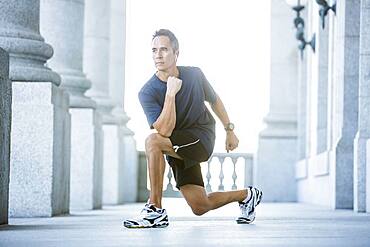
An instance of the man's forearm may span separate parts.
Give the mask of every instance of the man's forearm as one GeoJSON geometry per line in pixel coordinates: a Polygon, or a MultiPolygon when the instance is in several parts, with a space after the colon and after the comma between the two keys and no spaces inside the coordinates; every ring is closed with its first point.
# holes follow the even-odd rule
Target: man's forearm
{"type": "Polygon", "coordinates": [[[175,128],[176,122],[176,111],[175,96],[173,96],[166,94],[164,105],[163,109],[160,115],[156,121],[153,125],[153,127],[157,130],[159,134],[163,136],[168,137],[172,134],[173,129],[175,128]]]}
{"type": "Polygon", "coordinates": [[[230,121],[227,113],[223,103],[218,95],[217,96],[216,102],[212,105],[211,104],[212,109],[217,116],[220,120],[224,126],[225,128],[230,121]]]}

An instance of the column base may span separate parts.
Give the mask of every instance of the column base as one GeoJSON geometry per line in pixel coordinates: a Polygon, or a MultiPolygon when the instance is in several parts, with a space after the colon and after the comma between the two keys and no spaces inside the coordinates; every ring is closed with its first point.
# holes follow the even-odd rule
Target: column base
{"type": "Polygon", "coordinates": [[[297,147],[297,123],[293,114],[284,114],[270,113],[263,119],[267,125],[267,127],[259,133],[259,142],[256,160],[255,179],[257,187],[264,191],[264,201],[277,202],[292,202],[297,201],[295,170],[297,159],[298,148],[297,147]]]}
{"type": "Polygon", "coordinates": [[[95,199],[99,196],[94,194],[95,190],[95,182],[94,173],[96,164],[94,160],[96,141],[94,134],[95,130],[94,121],[94,110],[87,108],[74,108],[70,110],[72,122],[72,129],[71,134],[72,138],[71,143],[71,179],[70,206],[71,210],[88,210],[93,209],[99,206],[100,201],[95,199]]]}
{"type": "Polygon", "coordinates": [[[104,168],[103,175],[104,173],[103,184],[103,204],[119,204],[127,202],[136,202],[137,198],[137,181],[138,171],[137,156],[136,143],[133,137],[133,132],[128,129],[125,125],[116,125],[103,125],[104,135],[104,168]]]}
{"type": "Polygon", "coordinates": [[[335,166],[335,174],[334,183],[335,181],[334,194],[335,198],[334,203],[335,203],[334,208],[337,209],[353,209],[353,176],[350,175],[353,174],[354,155],[353,144],[353,138],[347,137],[342,137],[338,143],[335,149],[335,160],[333,166],[335,166]]]}
{"type": "Polygon", "coordinates": [[[275,135],[274,137],[260,137],[258,148],[256,169],[255,176],[256,186],[264,191],[264,202],[295,202],[297,199],[296,190],[295,169],[295,165],[297,158],[297,142],[296,138],[291,138],[283,137],[279,138],[275,135]]]}
{"type": "Polygon", "coordinates": [[[354,178],[353,182],[354,188],[354,211],[359,212],[366,212],[367,204],[366,206],[367,198],[366,200],[367,194],[366,185],[367,181],[366,172],[366,147],[368,139],[367,137],[363,137],[359,131],[356,135],[354,142],[354,174],[353,172],[354,178]]]}
{"type": "Polygon", "coordinates": [[[123,174],[122,178],[120,179],[120,183],[119,187],[120,191],[119,193],[120,197],[120,203],[128,203],[137,202],[138,198],[139,165],[138,154],[136,147],[136,142],[133,136],[133,132],[126,127],[121,127],[119,133],[121,139],[123,139],[124,152],[120,156],[121,164],[120,169],[120,173],[123,174]]]}
{"type": "Polygon", "coordinates": [[[119,180],[122,179],[122,175],[124,175],[120,173],[119,166],[123,163],[120,163],[119,158],[119,153],[124,151],[124,147],[121,147],[121,140],[119,140],[118,129],[118,125],[103,125],[104,137],[104,151],[103,174],[103,204],[119,204],[119,180]]]}
{"type": "Polygon", "coordinates": [[[13,94],[13,100],[11,158],[9,208],[9,217],[27,217],[50,216],[69,212],[68,204],[69,198],[69,169],[66,154],[64,149],[67,145],[65,135],[65,123],[68,122],[68,115],[62,103],[68,100],[64,98],[63,91],[50,83],[30,82],[32,83],[12,82],[13,94]]]}

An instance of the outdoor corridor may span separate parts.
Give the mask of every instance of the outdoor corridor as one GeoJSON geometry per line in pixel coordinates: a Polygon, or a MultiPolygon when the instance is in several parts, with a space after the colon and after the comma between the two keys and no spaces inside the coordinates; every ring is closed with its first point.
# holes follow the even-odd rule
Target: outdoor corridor
{"type": "Polygon", "coordinates": [[[37,247],[50,246],[80,246],[201,246],[338,246],[370,246],[370,214],[355,213],[351,210],[332,210],[323,207],[304,204],[288,203],[263,203],[258,207],[256,221],[250,225],[239,225],[234,221],[239,209],[235,203],[211,212],[199,217],[193,215],[182,198],[165,198],[163,206],[167,209],[170,219],[170,226],[162,229],[127,229],[122,226],[122,219],[134,216],[139,213],[143,205],[142,203],[130,204],[118,206],[106,206],[101,210],[96,210],[73,212],[68,216],[61,216],[49,218],[9,218],[9,225],[0,226],[0,246],[12,247],[17,246],[37,247]]]}
{"type": "MultiPolygon", "coordinates": [[[[370,246],[370,0],[323,1],[283,0],[259,1],[178,1],[172,5],[165,1],[113,0],[0,0],[0,247],[121,246],[344,246],[370,246]],[[172,188],[176,182],[172,173],[166,173],[163,207],[168,211],[170,226],[163,229],[127,229],[122,226],[122,220],[138,216],[144,204],[136,202],[148,199],[148,178],[145,139],[151,133],[137,93],[157,70],[151,58],[150,42],[153,32],[161,28],[169,28],[178,34],[180,45],[180,57],[172,60],[179,66],[198,66],[205,72],[197,76],[202,85],[194,95],[206,96],[207,79],[224,101],[230,117],[226,124],[235,123],[235,132],[241,141],[236,152],[224,153],[224,144],[225,128],[217,119],[216,136],[221,148],[215,147],[213,157],[201,166],[206,191],[220,191],[255,186],[263,191],[264,197],[257,209],[257,219],[252,225],[238,225],[235,221],[240,209],[235,203],[201,216],[195,216],[182,198],[175,198],[179,193],[172,188]],[[181,10],[165,14],[164,7],[181,10]],[[181,18],[189,13],[192,18],[181,18]]],[[[195,127],[212,123],[199,117],[194,123],[195,127]]],[[[187,86],[192,80],[179,72],[178,76],[187,86]]]]}

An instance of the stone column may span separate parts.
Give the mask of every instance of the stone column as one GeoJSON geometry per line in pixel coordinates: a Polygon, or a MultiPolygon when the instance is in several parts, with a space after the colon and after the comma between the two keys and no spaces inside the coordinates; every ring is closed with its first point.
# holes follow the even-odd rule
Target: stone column
{"type": "Polygon", "coordinates": [[[103,177],[104,145],[102,144],[109,142],[108,147],[113,146],[117,137],[112,138],[107,132],[107,138],[104,135],[103,123],[116,122],[111,112],[115,105],[111,99],[109,93],[109,54],[110,46],[109,42],[110,30],[110,1],[90,0],[85,2],[85,19],[84,42],[84,61],[83,65],[87,76],[92,82],[92,88],[85,94],[89,96],[98,104],[94,115],[95,123],[95,147],[94,160],[95,162],[93,175],[94,177],[94,188],[93,192],[95,197],[93,208],[101,208],[102,203],[103,177]]]}
{"type": "Polygon", "coordinates": [[[292,24],[295,14],[284,0],[271,0],[271,70],[270,93],[270,107],[268,115],[263,119],[268,126],[259,134],[259,141],[256,170],[257,170],[256,185],[264,191],[264,201],[296,201],[295,165],[297,158],[297,61],[297,42],[295,39],[295,31],[292,24]],[[284,46],[280,45],[284,42],[284,46]]]}
{"type": "MultiPolygon", "coordinates": [[[[316,55],[312,57],[312,65],[316,67],[312,69],[312,82],[317,85],[317,91],[313,93],[316,98],[314,101],[317,103],[315,111],[317,115],[315,119],[316,121],[316,135],[311,136],[316,139],[316,150],[312,150],[312,156],[321,154],[319,153],[327,152],[329,147],[328,142],[329,129],[328,128],[328,117],[329,103],[328,99],[329,87],[328,75],[329,57],[329,32],[333,27],[330,25],[326,25],[326,29],[322,29],[317,22],[316,37],[316,55]]],[[[318,14],[315,10],[313,14],[318,14]]],[[[319,164],[325,166],[327,164],[319,164]]]]}
{"type": "Polygon", "coordinates": [[[137,173],[136,148],[133,138],[133,132],[125,126],[129,119],[124,109],[125,63],[126,19],[126,1],[122,0],[111,0],[110,29],[110,51],[109,74],[109,80],[110,96],[117,106],[112,110],[113,118],[104,121],[104,133],[105,137],[104,148],[104,153],[103,203],[108,204],[117,204],[125,202],[131,202],[136,201],[137,193],[137,185],[136,181],[137,173]]]}
{"type": "Polygon", "coordinates": [[[358,124],[358,128],[354,143],[354,210],[360,212],[370,211],[369,199],[370,181],[369,183],[370,175],[369,169],[370,165],[367,161],[367,150],[366,146],[368,141],[370,138],[370,79],[369,75],[370,59],[370,2],[367,0],[361,0],[360,25],[360,46],[359,51],[360,55],[359,66],[359,93],[358,124]]]}
{"type": "Polygon", "coordinates": [[[0,144],[1,142],[0,151],[0,224],[8,224],[8,213],[9,191],[9,180],[10,158],[10,147],[11,113],[11,98],[12,94],[11,87],[11,83],[9,79],[9,57],[6,51],[0,48],[0,144]]]}
{"type": "Polygon", "coordinates": [[[359,38],[360,16],[360,0],[337,1],[337,13],[333,18],[336,23],[335,38],[333,41],[335,48],[334,58],[333,59],[335,63],[333,87],[334,102],[333,115],[333,139],[335,154],[335,177],[334,198],[335,208],[346,209],[353,209],[353,177],[348,174],[353,174],[354,154],[354,139],[357,131],[358,121],[358,93],[359,71],[359,38]]]}
{"type": "Polygon", "coordinates": [[[298,121],[297,125],[298,135],[298,159],[303,160],[307,158],[307,135],[308,137],[307,128],[307,60],[304,56],[303,60],[298,63],[298,99],[297,104],[298,102],[297,115],[298,121]]]}
{"type": "MultiPolygon", "coordinates": [[[[297,85],[298,83],[297,112],[297,156],[298,160],[295,167],[295,176],[297,180],[302,180],[307,178],[308,174],[307,160],[308,156],[308,142],[309,138],[308,123],[308,113],[307,109],[308,105],[308,91],[307,68],[307,56],[303,56],[302,59],[299,59],[297,69],[298,73],[298,77],[297,85]]],[[[303,10],[305,11],[301,11],[301,15],[304,20],[307,21],[307,10],[303,10]]],[[[299,195],[300,197],[299,188],[298,191],[298,195],[297,199],[300,200],[299,195]]],[[[300,56],[299,52],[296,54],[300,56]]]]}
{"type": "Polygon", "coordinates": [[[70,108],[86,108],[90,109],[94,108],[96,104],[88,97],[83,94],[91,87],[91,83],[82,71],[83,55],[84,8],[84,0],[76,0],[72,1],[64,0],[41,0],[41,31],[45,39],[53,46],[54,50],[53,58],[48,61],[48,65],[61,75],[62,80],[60,87],[67,91],[70,99],[70,108]]]}
{"type": "Polygon", "coordinates": [[[0,43],[1,47],[8,51],[10,56],[10,80],[15,81],[52,82],[55,86],[60,84],[60,76],[45,66],[46,61],[53,55],[53,50],[51,46],[45,43],[39,32],[39,0],[0,0],[1,28],[1,36],[0,43]]]}
{"type": "MultiPolygon", "coordinates": [[[[366,159],[367,168],[366,179],[367,177],[366,183],[366,187],[369,188],[370,188],[370,140],[369,138],[367,142],[366,159]]],[[[370,213],[370,194],[368,190],[366,197],[366,212],[369,213],[370,213]]]]}
{"type": "Polygon", "coordinates": [[[69,1],[67,0],[41,0],[41,31],[46,40],[54,47],[54,56],[48,63],[50,67],[61,75],[62,81],[60,87],[67,92],[69,99],[69,111],[71,115],[71,120],[68,124],[70,127],[70,133],[66,138],[71,139],[71,144],[70,148],[71,156],[71,160],[70,203],[71,209],[91,209],[93,206],[93,185],[94,181],[93,177],[94,163],[94,124],[93,119],[95,102],[83,94],[91,87],[91,83],[85,76],[82,71],[83,57],[84,13],[84,0],[69,1]]]}
{"type": "Polygon", "coordinates": [[[68,152],[63,148],[67,145],[63,131],[67,115],[65,102],[69,102],[65,94],[57,87],[60,83],[60,76],[45,66],[46,61],[52,56],[53,50],[51,46],[45,43],[39,32],[39,12],[40,4],[39,0],[0,0],[0,45],[10,54],[10,78],[12,82],[13,97],[12,112],[11,155],[9,210],[9,216],[50,216],[68,212],[69,174],[69,167],[64,167],[68,152]]]}

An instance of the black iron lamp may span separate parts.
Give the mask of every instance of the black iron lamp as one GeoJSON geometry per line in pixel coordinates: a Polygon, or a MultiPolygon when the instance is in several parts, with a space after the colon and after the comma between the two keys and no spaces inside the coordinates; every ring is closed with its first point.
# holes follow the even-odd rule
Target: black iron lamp
{"type": "Polygon", "coordinates": [[[324,30],[325,26],[325,18],[329,11],[330,10],[332,10],[336,15],[336,2],[331,6],[329,6],[328,2],[325,0],[316,0],[316,2],[320,7],[319,13],[321,21],[322,27],[324,30]]]}
{"type": "Polygon", "coordinates": [[[300,12],[305,8],[304,4],[305,6],[306,1],[296,0],[286,0],[286,1],[292,8],[296,13],[296,17],[294,20],[294,25],[297,30],[296,35],[296,39],[301,43],[297,46],[300,51],[301,55],[301,59],[303,59],[303,52],[307,45],[311,46],[311,47],[314,53],[315,51],[315,45],[316,37],[314,33],[310,41],[306,41],[305,37],[304,32],[305,25],[304,20],[300,15],[300,12]]]}

